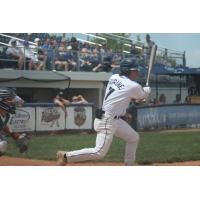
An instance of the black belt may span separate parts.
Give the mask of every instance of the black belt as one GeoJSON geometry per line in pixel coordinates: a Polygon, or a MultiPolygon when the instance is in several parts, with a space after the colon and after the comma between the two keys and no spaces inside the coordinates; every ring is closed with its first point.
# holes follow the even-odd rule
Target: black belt
{"type": "MultiPolygon", "coordinates": [[[[101,109],[97,109],[96,112],[96,118],[101,119],[102,119],[102,115],[105,114],[105,111],[101,109]]],[[[123,116],[114,116],[114,119],[118,119],[122,118],[123,120],[123,116]]]]}
{"type": "Polygon", "coordinates": [[[105,113],[106,112],[101,109],[97,109],[96,112],[96,118],[101,119],[102,119],[102,115],[105,114],[105,113]]]}
{"type": "Polygon", "coordinates": [[[118,119],[123,118],[123,116],[114,116],[114,119],[118,119]]]}

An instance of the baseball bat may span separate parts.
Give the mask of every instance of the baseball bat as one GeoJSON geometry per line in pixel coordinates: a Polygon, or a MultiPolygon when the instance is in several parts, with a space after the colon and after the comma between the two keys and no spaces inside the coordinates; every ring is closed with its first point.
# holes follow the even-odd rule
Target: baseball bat
{"type": "Polygon", "coordinates": [[[146,83],[146,86],[149,86],[149,80],[151,71],[154,63],[157,49],[157,45],[154,44],[151,50],[150,59],[149,60],[148,71],[146,83]]]}

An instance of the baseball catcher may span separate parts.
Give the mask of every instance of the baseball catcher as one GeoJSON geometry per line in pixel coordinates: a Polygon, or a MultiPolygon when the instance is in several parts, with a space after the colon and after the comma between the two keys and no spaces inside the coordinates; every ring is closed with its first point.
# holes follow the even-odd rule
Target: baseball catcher
{"type": "Polygon", "coordinates": [[[109,149],[112,142],[113,136],[118,137],[122,139],[126,142],[125,150],[124,163],[129,166],[134,164],[136,151],[138,145],[139,139],[139,134],[125,121],[122,118],[125,114],[130,102],[134,99],[135,100],[141,100],[147,98],[151,91],[151,87],[143,87],[134,80],[139,76],[139,69],[137,64],[135,60],[129,59],[125,59],[120,66],[121,74],[115,74],[110,77],[106,90],[102,108],[97,110],[96,115],[94,122],[94,128],[97,133],[96,144],[94,148],[87,148],[79,150],[73,151],[58,151],[57,153],[58,165],[64,165],[71,162],[78,162],[88,160],[102,159],[107,153],[109,149]]]}
{"type": "Polygon", "coordinates": [[[15,90],[10,88],[4,87],[0,87],[0,155],[4,154],[6,152],[8,143],[7,142],[5,138],[6,135],[10,135],[16,142],[17,147],[18,145],[19,151],[20,153],[24,153],[28,148],[28,138],[26,134],[24,133],[21,134],[13,131],[10,127],[7,126],[7,124],[9,120],[11,114],[15,114],[16,106],[21,106],[24,102],[15,92],[15,90]]]}

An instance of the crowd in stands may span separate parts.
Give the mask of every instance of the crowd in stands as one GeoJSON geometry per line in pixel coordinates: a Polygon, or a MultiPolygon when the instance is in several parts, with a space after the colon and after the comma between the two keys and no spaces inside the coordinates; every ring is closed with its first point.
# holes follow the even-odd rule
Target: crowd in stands
{"type": "MultiPolygon", "coordinates": [[[[22,39],[24,41],[17,40],[13,38],[7,41],[10,46],[3,53],[4,58],[8,59],[8,61],[12,60],[12,68],[18,69],[39,70],[52,70],[54,69],[58,71],[82,71],[91,72],[89,71],[98,72],[110,72],[110,71],[114,73],[118,72],[120,63],[123,58],[128,56],[138,60],[142,66],[146,64],[150,54],[150,51],[154,42],[150,40],[150,36],[151,35],[147,34],[146,39],[146,45],[142,54],[136,48],[135,44],[132,45],[130,52],[130,54],[124,54],[121,49],[116,50],[114,53],[112,49],[106,47],[106,45],[94,44],[85,43],[78,41],[76,37],[72,37],[69,39],[64,38],[61,36],[51,35],[53,34],[38,33],[26,34],[19,33],[15,34],[8,34],[14,37],[22,39]]],[[[1,61],[0,68],[3,64],[1,61]]]]}

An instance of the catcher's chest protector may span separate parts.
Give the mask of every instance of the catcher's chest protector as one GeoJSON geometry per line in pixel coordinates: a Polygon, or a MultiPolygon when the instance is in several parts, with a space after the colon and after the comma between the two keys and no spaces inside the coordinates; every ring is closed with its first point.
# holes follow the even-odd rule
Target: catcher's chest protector
{"type": "Polygon", "coordinates": [[[10,117],[10,115],[8,114],[4,117],[0,116],[0,130],[1,130],[6,126],[8,121],[10,117]]]}

